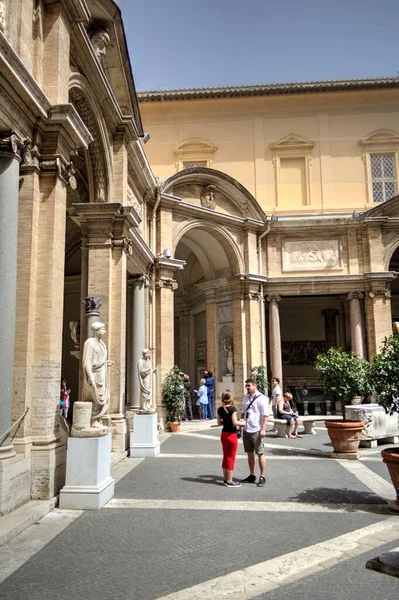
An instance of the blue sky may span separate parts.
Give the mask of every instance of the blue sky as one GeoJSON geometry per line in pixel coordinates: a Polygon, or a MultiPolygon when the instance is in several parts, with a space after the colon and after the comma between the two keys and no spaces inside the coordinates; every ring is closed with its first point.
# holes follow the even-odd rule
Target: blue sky
{"type": "Polygon", "coordinates": [[[399,69],[399,0],[129,0],[116,0],[122,12],[137,91],[163,89],[254,84],[279,82],[397,76],[399,69]]]}

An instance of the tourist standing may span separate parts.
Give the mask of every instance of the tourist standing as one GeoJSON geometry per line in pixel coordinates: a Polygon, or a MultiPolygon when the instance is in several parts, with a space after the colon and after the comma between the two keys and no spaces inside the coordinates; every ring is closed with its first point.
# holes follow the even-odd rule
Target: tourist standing
{"type": "Polygon", "coordinates": [[[238,444],[237,426],[245,426],[245,420],[237,420],[237,411],[234,405],[234,395],[230,392],[226,392],[222,394],[222,406],[217,411],[217,422],[219,426],[223,425],[221,436],[221,441],[223,453],[222,467],[224,478],[224,485],[229,488],[235,488],[242,487],[240,483],[233,480],[233,474],[238,444]]]}
{"type": "MultiPolygon", "coordinates": [[[[280,386],[280,379],[276,377],[272,379],[272,393],[271,397],[272,401],[272,407],[273,415],[274,419],[277,419],[277,404],[282,398],[282,390],[280,386]]],[[[273,427],[272,431],[276,433],[277,429],[274,424],[273,427]]]]}
{"type": "Polygon", "coordinates": [[[191,390],[191,382],[189,376],[186,374],[184,374],[183,377],[184,394],[185,402],[185,415],[186,419],[191,420],[192,420],[193,416],[192,413],[191,390]]]}
{"type": "Polygon", "coordinates": [[[207,388],[208,402],[208,418],[212,420],[215,418],[214,402],[215,384],[215,378],[212,371],[204,371],[205,384],[207,388]]]}
{"type": "Polygon", "coordinates": [[[60,406],[60,415],[67,419],[69,407],[69,401],[70,389],[68,389],[67,383],[65,378],[64,377],[61,381],[61,385],[60,406]]]}
{"type": "Polygon", "coordinates": [[[256,483],[255,464],[255,453],[258,457],[260,472],[260,476],[256,486],[263,487],[266,482],[266,458],[264,454],[264,450],[263,439],[266,435],[266,430],[269,413],[269,399],[259,391],[257,389],[257,385],[254,379],[250,378],[245,381],[245,386],[247,392],[243,399],[241,419],[245,419],[245,424],[243,432],[243,440],[244,450],[247,454],[250,475],[241,482],[246,483],[256,483]]]}
{"type": "Polygon", "coordinates": [[[201,418],[202,423],[207,420],[207,410],[208,404],[207,389],[205,384],[205,380],[204,378],[200,380],[200,386],[198,390],[194,390],[197,396],[197,404],[200,408],[201,418]]]}

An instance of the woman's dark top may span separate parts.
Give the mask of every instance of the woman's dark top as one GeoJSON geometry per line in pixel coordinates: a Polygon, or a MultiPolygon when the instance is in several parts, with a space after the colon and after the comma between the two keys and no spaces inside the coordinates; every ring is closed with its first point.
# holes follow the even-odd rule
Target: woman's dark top
{"type": "MultiPolygon", "coordinates": [[[[290,403],[288,402],[284,402],[283,405],[283,410],[287,411],[291,410],[290,403]]],[[[280,412],[279,408],[279,404],[277,407],[277,413],[279,418],[287,416],[289,416],[285,414],[280,412]]]]}
{"type": "Polygon", "coordinates": [[[234,406],[230,406],[226,407],[227,409],[227,413],[223,406],[218,408],[218,414],[222,420],[223,426],[222,432],[231,433],[236,433],[236,426],[233,425],[232,421],[232,417],[233,413],[238,412],[234,406]]]}

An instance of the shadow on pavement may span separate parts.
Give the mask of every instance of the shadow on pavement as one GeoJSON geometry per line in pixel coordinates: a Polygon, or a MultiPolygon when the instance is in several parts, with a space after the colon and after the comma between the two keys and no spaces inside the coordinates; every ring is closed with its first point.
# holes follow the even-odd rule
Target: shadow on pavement
{"type": "Polygon", "coordinates": [[[223,480],[221,476],[209,475],[200,475],[196,477],[182,477],[181,480],[194,483],[211,484],[220,486],[223,482],[223,480]]]}
{"type": "Polygon", "coordinates": [[[305,490],[294,497],[289,498],[292,502],[327,504],[337,504],[344,510],[351,512],[353,511],[353,505],[376,505],[374,506],[386,505],[384,499],[377,495],[371,492],[347,489],[327,488],[316,488],[309,490],[305,490]]]}

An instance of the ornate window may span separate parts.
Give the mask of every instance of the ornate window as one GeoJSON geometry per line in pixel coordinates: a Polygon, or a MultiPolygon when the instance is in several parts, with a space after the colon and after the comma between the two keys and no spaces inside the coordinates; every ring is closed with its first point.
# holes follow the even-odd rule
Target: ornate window
{"type": "Polygon", "coordinates": [[[205,140],[200,138],[189,138],[180,144],[174,151],[176,159],[176,171],[180,171],[192,167],[205,167],[210,168],[212,163],[213,156],[217,148],[217,147],[205,140]]]}
{"type": "Polygon", "coordinates": [[[367,195],[368,203],[384,202],[397,194],[398,153],[399,149],[399,134],[391,130],[376,130],[358,142],[363,149],[362,157],[365,165],[365,171],[367,195]]]}
{"type": "Polygon", "coordinates": [[[295,134],[291,134],[282,138],[276,142],[271,143],[270,147],[273,153],[273,162],[275,169],[276,195],[276,206],[283,208],[292,208],[309,205],[311,202],[310,185],[310,171],[312,155],[312,150],[315,143],[295,134]]]}

